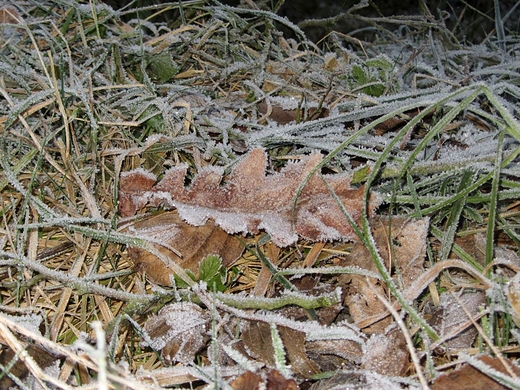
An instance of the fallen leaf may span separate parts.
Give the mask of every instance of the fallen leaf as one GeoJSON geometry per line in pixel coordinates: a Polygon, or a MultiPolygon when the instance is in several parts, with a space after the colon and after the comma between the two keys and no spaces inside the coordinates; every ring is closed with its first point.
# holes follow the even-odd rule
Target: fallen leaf
{"type": "Polygon", "coordinates": [[[155,350],[160,351],[163,359],[174,362],[180,362],[186,364],[192,363],[196,355],[206,344],[209,339],[207,332],[209,328],[211,317],[207,310],[204,310],[195,304],[187,302],[181,302],[164,306],[157,315],[147,320],[144,328],[148,336],[145,340],[144,344],[149,346],[155,350]]]}
{"type": "MultiPolygon", "coordinates": [[[[224,267],[228,266],[241,256],[244,249],[243,245],[234,237],[229,235],[210,221],[202,226],[196,227],[183,222],[176,212],[164,212],[133,223],[129,226],[124,228],[123,231],[162,244],[152,244],[162,253],[185,269],[190,270],[196,274],[201,260],[211,254],[220,255],[224,267]],[[172,249],[178,251],[183,257],[178,256],[172,249]]],[[[136,271],[143,273],[151,280],[156,283],[171,286],[170,276],[174,274],[172,270],[158,258],[144,249],[129,246],[128,253],[136,271]]]]}
{"type": "MultiPolygon", "coordinates": [[[[322,160],[321,154],[313,154],[296,163],[290,163],[278,173],[266,176],[267,156],[263,149],[254,149],[236,165],[224,184],[223,168],[211,166],[202,168],[187,189],[184,184],[188,166],[184,164],[171,169],[165,173],[164,178],[158,182],[152,173],[139,169],[121,174],[119,193],[119,209],[124,216],[132,215],[146,206],[157,206],[176,207],[182,219],[188,223],[197,226],[203,225],[209,219],[213,219],[217,225],[230,234],[239,233],[256,233],[261,229],[265,230],[271,237],[275,244],[282,247],[292,244],[298,240],[298,235],[313,241],[348,240],[354,238],[354,231],[335,199],[329,192],[330,187],[355,221],[359,221],[364,204],[363,199],[363,188],[351,188],[350,183],[351,179],[347,173],[331,175],[314,174],[299,195],[295,205],[294,202],[299,186],[322,160]]],[[[381,203],[379,194],[371,194],[368,208],[370,213],[381,203]]]]}
{"type": "MultiPolygon", "coordinates": [[[[0,389],[5,389],[18,388],[16,383],[12,378],[17,378],[30,387],[30,383],[35,381],[26,359],[31,358],[45,373],[55,375],[59,371],[60,359],[64,357],[62,354],[38,342],[34,342],[20,334],[16,336],[21,348],[23,344],[23,351],[17,351],[17,346],[12,344],[12,337],[6,337],[5,332],[0,332],[0,364],[2,368],[0,376],[0,389]],[[20,358],[20,353],[24,354],[25,358],[20,358]]],[[[44,328],[42,317],[36,314],[30,315],[9,315],[2,311],[2,316],[22,327],[28,331],[41,336],[41,332],[44,328]]]]}
{"type": "Polygon", "coordinates": [[[231,388],[235,390],[258,390],[262,389],[269,390],[296,390],[299,388],[296,382],[292,379],[286,379],[276,370],[269,370],[267,373],[263,374],[247,371],[243,374],[239,376],[234,380],[230,382],[231,388]]]}
{"type": "Polygon", "coordinates": [[[356,389],[360,389],[377,388],[375,387],[367,387],[367,380],[366,375],[362,372],[357,372],[349,371],[347,372],[334,370],[335,374],[329,378],[323,379],[313,384],[308,390],[335,390],[356,389]]]}
{"type": "MultiPolygon", "coordinates": [[[[320,340],[308,341],[306,345],[306,349],[310,357],[321,367],[322,367],[323,356],[327,356],[331,355],[339,357],[344,361],[357,364],[361,363],[363,353],[363,349],[360,343],[350,340],[343,339],[341,340],[320,340]]],[[[329,359],[325,359],[325,365],[329,359]]],[[[327,371],[324,368],[323,371],[327,371]]]]}
{"type": "MultiPolygon", "coordinates": [[[[0,378],[0,389],[12,389],[16,388],[16,383],[7,375],[7,371],[13,376],[27,383],[28,383],[32,375],[30,375],[30,371],[27,367],[25,362],[21,360],[13,350],[8,347],[0,348],[0,363],[4,369],[2,371],[3,377],[0,378]]],[[[57,370],[56,364],[60,360],[48,351],[36,345],[28,344],[25,349],[27,353],[36,363],[43,370],[55,368],[57,370]]]]}
{"type": "MultiPolygon", "coordinates": [[[[319,369],[313,361],[308,358],[305,348],[305,333],[287,327],[279,326],[277,328],[285,349],[287,361],[295,375],[304,378],[308,378],[313,375],[319,373],[319,369]]],[[[271,367],[275,367],[274,354],[274,350],[272,342],[270,324],[262,322],[249,322],[244,330],[242,339],[250,352],[256,357],[271,367]]]]}
{"type": "Polygon", "coordinates": [[[254,373],[250,371],[247,371],[232,381],[230,383],[231,388],[235,390],[260,390],[260,384],[264,381],[261,375],[257,373],[254,373]]]}
{"type": "Polygon", "coordinates": [[[509,285],[507,291],[507,295],[509,304],[512,310],[510,310],[511,316],[516,325],[520,327],[520,273],[516,273],[518,274],[509,282],[509,285]]]}
{"type": "Polygon", "coordinates": [[[12,24],[16,24],[20,23],[20,18],[19,14],[14,8],[10,7],[4,7],[0,8],[0,24],[4,24],[7,23],[12,24]]]}
{"type": "MultiPolygon", "coordinates": [[[[468,364],[464,364],[462,367],[442,375],[436,378],[432,386],[432,390],[449,390],[456,389],[479,390],[504,390],[510,388],[500,384],[476,368],[468,364]]],[[[488,366],[504,374],[509,375],[503,365],[498,358],[493,358],[489,356],[481,356],[477,358],[488,366]]],[[[510,359],[505,359],[517,376],[520,376],[520,368],[514,365],[510,359]]]]}
{"type": "MultiPolygon", "coordinates": [[[[382,217],[375,217],[370,220],[374,240],[381,256],[397,284],[403,290],[410,286],[424,271],[423,263],[426,251],[426,240],[429,222],[428,218],[416,219],[411,219],[399,217],[386,218],[382,217]]],[[[375,295],[373,289],[377,290],[378,294],[385,296],[386,292],[382,285],[372,279],[368,284],[365,276],[345,274],[339,277],[340,285],[344,287],[345,293],[344,303],[348,308],[356,324],[361,327],[365,333],[383,333],[384,329],[393,321],[390,317],[372,323],[371,319],[376,318],[387,311],[385,306],[375,295]]],[[[360,242],[356,242],[350,254],[343,259],[340,265],[347,266],[354,266],[377,273],[377,268],[368,249],[360,242]]]]}
{"type": "Polygon", "coordinates": [[[386,376],[404,376],[410,363],[408,358],[410,357],[403,334],[399,329],[395,328],[386,334],[373,334],[367,342],[364,356],[363,354],[362,368],[370,372],[374,372],[386,376]]]}
{"type": "Polygon", "coordinates": [[[266,375],[267,379],[266,380],[266,390],[298,390],[299,388],[296,382],[292,379],[287,379],[281,375],[279,371],[275,370],[269,370],[266,375]]]}
{"type": "Polygon", "coordinates": [[[428,322],[437,332],[442,337],[450,336],[444,344],[447,348],[454,350],[470,348],[476,338],[477,332],[473,325],[461,330],[459,328],[470,320],[463,309],[461,307],[460,302],[470,312],[472,316],[477,316],[480,306],[486,301],[485,292],[470,292],[462,294],[457,299],[452,293],[443,293],[440,297],[440,302],[438,306],[434,306],[430,300],[423,311],[428,322]]]}
{"type": "Polygon", "coordinates": [[[293,109],[285,109],[277,104],[272,104],[269,106],[264,102],[258,103],[258,111],[272,120],[281,125],[283,125],[295,121],[307,119],[315,119],[328,117],[329,113],[329,110],[325,108],[320,109],[313,107],[306,109],[301,108],[293,109]]]}

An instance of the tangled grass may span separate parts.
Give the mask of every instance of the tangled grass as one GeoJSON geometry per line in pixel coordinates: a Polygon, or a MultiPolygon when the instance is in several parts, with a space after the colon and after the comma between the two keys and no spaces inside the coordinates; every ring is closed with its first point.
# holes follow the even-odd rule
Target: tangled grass
{"type": "MultiPolygon", "coordinates": [[[[366,198],[372,190],[381,193],[385,201],[380,214],[430,219],[426,261],[430,268],[456,257],[487,282],[486,304],[478,319],[480,333],[469,353],[483,352],[513,360],[518,358],[520,310],[514,289],[518,270],[520,175],[517,156],[520,152],[518,39],[497,20],[495,33],[480,45],[463,45],[441,24],[422,16],[399,19],[403,27],[390,32],[371,20],[379,38],[366,43],[350,35],[332,33],[315,45],[298,26],[268,10],[237,8],[195,0],[119,11],[102,4],[57,0],[21,1],[0,9],[0,167],[0,296],[2,300],[0,322],[2,386],[70,388],[83,385],[94,388],[153,388],[192,382],[225,388],[241,371],[236,366],[222,367],[200,354],[198,364],[169,367],[155,350],[143,346],[143,323],[177,293],[151,284],[141,275],[135,274],[126,254],[127,245],[151,248],[147,241],[118,230],[117,193],[120,173],[140,166],[161,176],[165,169],[184,161],[191,166],[190,174],[207,165],[229,166],[248,150],[260,146],[268,150],[275,171],[289,159],[318,150],[325,156],[318,169],[352,172],[354,183],[364,184],[366,198]],[[179,19],[171,25],[155,20],[161,13],[174,10],[179,19]],[[296,39],[285,39],[278,27],[291,30],[296,39]]],[[[416,360],[407,380],[392,382],[396,387],[426,386],[445,368],[468,359],[455,354],[436,356],[430,346],[439,337],[420,313],[423,305],[446,290],[458,290],[473,284],[476,278],[439,269],[414,302],[409,302],[384,263],[365,214],[357,234],[370,253],[392,301],[400,304],[416,360]]],[[[318,258],[323,264],[350,251],[350,244],[302,242],[283,251],[267,246],[265,236],[247,237],[244,245],[258,249],[244,253],[229,273],[227,294],[253,291],[265,260],[276,265],[273,272],[296,268],[320,245],[318,258]]],[[[277,368],[284,373],[283,343],[278,347],[277,368]]],[[[511,389],[517,386],[511,377],[499,380],[511,389]]],[[[216,298],[199,291],[199,298],[207,303],[216,298]]],[[[356,18],[356,7],[344,15],[356,18]]]]}

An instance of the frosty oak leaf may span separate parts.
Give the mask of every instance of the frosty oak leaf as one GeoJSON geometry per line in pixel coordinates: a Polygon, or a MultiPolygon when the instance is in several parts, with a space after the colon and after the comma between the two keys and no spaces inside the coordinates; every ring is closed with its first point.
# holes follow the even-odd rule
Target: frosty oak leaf
{"type": "MultiPolygon", "coordinates": [[[[175,207],[183,220],[192,225],[199,226],[211,219],[227,233],[255,233],[265,229],[276,245],[283,247],[293,244],[299,236],[313,241],[344,240],[354,239],[354,231],[328,188],[331,188],[355,221],[359,221],[363,206],[363,188],[350,187],[351,177],[345,173],[329,175],[314,174],[301,192],[295,205],[294,200],[300,185],[314,168],[323,160],[321,154],[312,154],[297,162],[291,162],[278,173],[266,175],[267,155],[263,149],[258,148],[251,151],[236,165],[228,177],[224,178],[224,168],[214,166],[202,168],[194,178],[189,188],[184,185],[188,166],[184,163],[166,172],[162,180],[158,181],[154,175],[140,168],[121,175],[119,191],[119,210],[125,216],[130,216],[147,206],[175,207]]],[[[369,199],[369,213],[373,212],[381,202],[380,196],[374,192],[369,199]]]]}

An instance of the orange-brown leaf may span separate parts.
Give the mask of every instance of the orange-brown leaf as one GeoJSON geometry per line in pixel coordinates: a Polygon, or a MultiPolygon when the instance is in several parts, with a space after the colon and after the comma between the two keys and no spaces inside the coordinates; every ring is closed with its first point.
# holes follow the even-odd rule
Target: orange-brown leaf
{"type": "MultiPolygon", "coordinates": [[[[161,244],[152,244],[162,253],[185,269],[190,270],[197,274],[200,261],[209,255],[214,254],[221,256],[224,267],[228,267],[242,254],[244,247],[235,237],[229,235],[209,221],[205,225],[198,227],[191,226],[182,221],[176,212],[166,212],[143,219],[145,220],[135,222],[124,230],[140,237],[145,237],[154,242],[160,242],[161,244]],[[182,255],[181,258],[170,248],[174,249],[182,255]]],[[[135,247],[129,247],[128,253],[136,270],[145,274],[153,282],[164,285],[171,285],[170,278],[174,273],[165,263],[154,255],[143,249],[135,247]]]]}
{"type": "MultiPolygon", "coordinates": [[[[266,176],[267,158],[264,149],[254,149],[241,161],[235,167],[223,185],[223,169],[216,167],[205,167],[200,170],[188,188],[184,186],[187,165],[181,165],[166,172],[163,179],[153,184],[154,175],[141,169],[121,174],[120,186],[119,209],[123,215],[128,216],[147,206],[157,206],[176,207],[180,215],[187,223],[198,226],[211,219],[224,230],[229,233],[257,233],[260,229],[269,233],[274,243],[279,246],[286,246],[295,242],[299,235],[312,241],[341,240],[353,239],[354,234],[353,229],[329,190],[331,188],[355,221],[359,220],[363,206],[363,188],[351,188],[350,183],[350,176],[346,174],[324,175],[317,173],[312,176],[299,196],[295,206],[294,201],[300,185],[322,160],[322,155],[315,153],[296,163],[290,163],[278,173],[266,176]]],[[[371,213],[380,204],[380,197],[375,193],[370,198],[368,209],[371,213]]]]}
{"type": "MultiPolygon", "coordinates": [[[[466,364],[461,367],[448,373],[442,375],[436,378],[431,389],[438,390],[464,389],[481,390],[504,390],[510,388],[502,385],[473,366],[466,364]]],[[[488,356],[479,356],[478,360],[495,370],[507,375],[508,375],[507,370],[499,359],[488,356]]],[[[520,376],[520,368],[512,364],[512,363],[509,359],[505,359],[506,361],[517,376],[520,376]]]]}

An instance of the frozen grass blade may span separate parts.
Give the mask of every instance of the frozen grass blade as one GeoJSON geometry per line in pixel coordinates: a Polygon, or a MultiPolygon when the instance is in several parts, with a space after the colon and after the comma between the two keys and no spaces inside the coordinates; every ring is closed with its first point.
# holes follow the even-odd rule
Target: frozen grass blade
{"type": "MultiPolygon", "coordinates": [[[[457,230],[459,227],[460,219],[463,209],[466,204],[466,197],[464,197],[459,199],[451,205],[451,211],[445,224],[446,226],[444,233],[441,239],[441,249],[439,254],[439,258],[441,261],[446,260],[451,252],[457,230]]],[[[458,186],[458,192],[470,185],[473,181],[476,175],[474,171],[468,170],[463,173],[458,186]]]]}
{"type": "Polygon", "coordinates": [[[494,172],[490,196],[489,206],[488,221],[486,239],[486,250],[485,257],[486,265],[490,264],[493,260],[495,240],[496,219],[498,204],[498,192],[501,174],[502,148],[504,137],[504,131],[501,131],[498,136],[499,143],[498,141],[494,172]]]}
{"type": "Polygon", "coordinates": [[[275,365],[279,372],[286,378],[290,377],[290,370],[287,365],[287,361],[284,347],[283,342],[280,336],[277,328],[275,324],[271,323],[270,325],[272,342],[274,350],[275,365]]]}
{"type": "MultiPolygon", "coordinates": [[[[272,312],[288,305],[307,309],[317,319],[320,307],[343,304],[337,290],[315,295],[293,291],[296,284],[312,275],[321,288],[341,273],[372,277],[393,295],[411,323],[400,324],[406,334],[419,324],[414,347],[419,358],[426,354],[427,371],[433,375],[437,363],[429,349],[436,336],[417,310],[429,298],[427,287],[453,266],[491,291],[492,307],[480,321],[488,337],[479,339],[482,350],[508,347],[518,334],[507,311],[508,297],[494,285],[496,277],[508,282],[506,258],[493,261],[493,250],[505,240],[507,249],[515,251],[520,243],[517,200],[520,196],[518,161],[520,136],[517,101],[520,96],[516,38],[510,35],[505,20],[515,17],[518,4],[502,19],[495,0],[495,34],[486,45],[460,45],[459,25],[451,32],[422,4],[424,15],[373,19],[358,14],[364,3],[335,18],[307,23],[334,23],[349,17],[378,33],[378,39],[366,43],[361,36],[333,32],[317,45],[307,39],[301,27],[266,9],[235,8],[199,0],[115,10],[98,2],[74,3],[45,0],[37,5],[24,0],[5,8],[18,17],[0,25],[0,94],[0,167],[0,265],[2,297],[5,308],[46,311],[52,338],[31,336],[5,321],[15,338],[25,337],[62,354],[79,367],[84,380],[107,387],[147,388],[144,383],[132,382],[140,365],[160,384],[162,362],[140,345],[135,332],[154,310],[172,301],[199,300],[216,309],[212,328],[213,348],[222,332],[229,336],[231,351],[240,334],[231,328],[234,321],[257,321],[304,330],[307,339],[347,335],[345,328],[318,326],[312,321],[294,321],[272,312]],[[358,227],[345,209],[341,209],[374,260],[380,274],[334,264],[350,247],[322,255],[316,268],[300,268],[306,244],[275,254],[285,261],[275,266],[263,251],[266,238],[244,238],[256,256],[244,255],[228,273],[245,296],[226,294],[204,295],[180,267],[157,251],[157,243],[118,232],[117,191],[119,173],[141,166],[159,176],[168,168],[188,161],[191,173],[207,165],[228,166],[257,145],[265,147],[273,158],[272,174],[289,158],[320,151],[326,158],[299,186],[294,205],[312,175],[333,171],[357,173],[355,185],[365,185],[365,200],[375,190],[387,201],[379,214],[430,218],[429,269],[407,291],[399,291],[372,238],[366,211],[358,227]],[[151,285],[142,277],[132,274],[124,249],[128,244],[151,251],[192,286],[175,292],[151,285]],[[85,332],[97,336],[87,325],[96,319],[109,324],[109,360],[82,358],[64,347],[85,332]],[[261,264],[270,270],[277,295],[254,300],[249,293],[261,264]],[[482,276],[483,267],[458,238],[486,231],[486,276],[482,276]],[[283,125],[257,109],[260,101],[287,112],[297,107],[294,122],[283,125]],[[171,25],[156,20],[168,11],[176,15],[171,25]],[[297,37],[294,41],[275,28],[282,25],[297,37]],[[69,246],[60,254],[44,256],[64,244],[69,246]],[[128,371],[118,371],[117,361],[128,363],[128,371]],[[324,109],[320,118],[306,109],[324,109]],[[387,30],[386,23],[405,27],[387,30]],[[441,261],[453,255],[462,259],[441,261]]],[[[211,385],[227,388],[226,368],[208,348],[197,357],[214,359],[208,367],[184,367],[183,371],[211,385]]],[[[288,374],[289,366],[281,340],[271,327],[278,369],[288,374]]],[[[261,370],[258,360],[232,351],[243,367],[235,367],[234,378],[244,369],[261,370]]],[[[364,334],[349,330],[359,344],[363,345],[364,334]]],[[[505,386],[512,386],[508,378],[500,378],[505,386]]]]}

